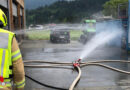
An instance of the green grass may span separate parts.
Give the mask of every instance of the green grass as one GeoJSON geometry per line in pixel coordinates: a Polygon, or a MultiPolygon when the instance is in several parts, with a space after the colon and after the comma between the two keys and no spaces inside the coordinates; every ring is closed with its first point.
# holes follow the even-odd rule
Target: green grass
{"type": "MultiPolygon", "coordinates": [[[[33,40],[49,40],[50,38],[50,31],[48,30],[39,30],[41,31],[37,30],[33,30],[31,31],[27,31],[26,36],[27,34],[28,39],[33,40]]],[[[78,40],[79,38],[82,33],[82,31],[78,30],[71,30],[70,33],[71,40],[78,40]]]]}
{"type": "Polygon", "coordinates": [[[43,31],[39,30],[34,30],[32,31],[28,31],[26,34],[28,38],[28,39],[35,40],[49,40],[50,38],[50,31],[48,30],[41,30],[43,31]]]}

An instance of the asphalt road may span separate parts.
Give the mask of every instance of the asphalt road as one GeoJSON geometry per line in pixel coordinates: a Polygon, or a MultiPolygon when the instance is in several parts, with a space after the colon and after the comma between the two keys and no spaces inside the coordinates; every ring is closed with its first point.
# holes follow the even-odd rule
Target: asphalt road
{"type": "MultiPolygon", "coordinates": [[[[80,54],[83,49],[83,45],[76,41],[71,41],[71,43],[69,44],[53,44],[48,41],[43,40],[35,41],[31,41],[25,40],[21,46],[20,45],[22,52],[24,61],[25,60],[38,60],[51,61],[68,62],[72,62],[78,59],[80,54]]],[[[82,75],[80,80],[75,89],[76,90],[130,90],[130,77],[127,75],[119,73],[100,67],[95,66],[92,66],[88,67],[82,68],[82,75]]],[[[40,69],[32,68],[25,68],[26,74],[34,79],[39,81],[46,85],[51,86],[68,89],[71,84],[77,75],[77,72],[72,70],[64,69],[48,68],[50,69],[44,68],[40,69]]],[[[102,46],[93,51],[89,56],[82,61],[87,61],[92,60],[90,61],[101,60],[127,60],[127,57],[125,52],[120,49],[120,47],[104,46],[102,46]]],[[[25,90],[58,90],[56,89],[51,88],[44,86],[42,86],[31,80],[27,78],[26,79],[26,83],[25,90]]],[[[107,65],[124,70],[126,70],[130,71],[130,65],[126,64],[116,63],[108,63],[107,65]]]]}

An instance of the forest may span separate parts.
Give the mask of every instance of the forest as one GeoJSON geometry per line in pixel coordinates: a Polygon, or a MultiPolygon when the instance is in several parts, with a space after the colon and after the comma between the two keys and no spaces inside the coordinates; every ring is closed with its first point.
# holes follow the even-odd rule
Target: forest
{"type": "Polygon", "coordinates": [[[91,19],[93,14],[94,14],[101,11],[106,15],[113,15],[113,11],[114,13],[116,12],[117,14],[118,4],[123,3],[125,3],[129,0],[79,0],[69,1],[59,0],[59,1],[52,3],[54,4],[49,5],[41,6],[35,9],[30,10],[26,10],[26,13],[27,25],[34,24],[39,24],[56,23],[79,23],[84,19],[91,19]]]}

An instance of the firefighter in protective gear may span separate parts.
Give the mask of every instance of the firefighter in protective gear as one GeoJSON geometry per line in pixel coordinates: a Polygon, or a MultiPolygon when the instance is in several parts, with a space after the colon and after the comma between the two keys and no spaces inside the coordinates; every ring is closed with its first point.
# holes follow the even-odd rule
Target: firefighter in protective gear
{"type": "Polygon", "coordinates": [[[7,25],[7,18],[4,12],[0,9],[0,90],[12,90],[12,88],[15,88],[15,90],[23,90],[25,85],[25,78],[24,67],[23,63],[22,58],[19,47],[18,48],[18,44],[15,38],[15,34],[9,31],[3,29],[1,29],[7,25]]]}

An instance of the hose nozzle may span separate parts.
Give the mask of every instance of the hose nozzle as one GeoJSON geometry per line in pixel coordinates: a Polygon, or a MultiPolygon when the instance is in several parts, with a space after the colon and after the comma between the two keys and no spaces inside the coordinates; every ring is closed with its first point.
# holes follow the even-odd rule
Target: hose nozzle
{"type": "Polygon", "coordinates": [[[73,64],[74,67],[80,66],[80,63],[81,59],[77,59],[79,60],[76,60],[73,64]]]}
{"type": "Polygon", "coordinates": [[[82,60],[80,59],[76,60],[79,62],[82,60]]]}

